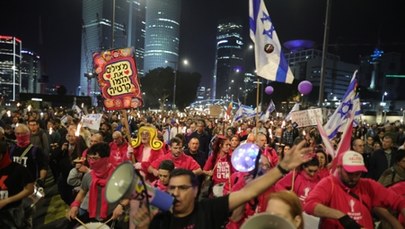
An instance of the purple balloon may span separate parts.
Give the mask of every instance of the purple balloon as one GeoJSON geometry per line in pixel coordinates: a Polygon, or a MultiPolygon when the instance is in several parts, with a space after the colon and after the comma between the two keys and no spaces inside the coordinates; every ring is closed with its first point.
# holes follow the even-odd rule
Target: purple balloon
{"type": "Polygon", "coordinates": [[[312,90],[312,83],[309,81],[305,80],[305,81],[300,82],[298,86],[298,90],[301,94],[305,95],[309,94],[312,90]]]}
{"type": "Polygon", "coordinates": [[[267,95],[271,95],[272,94],[274,90],[272,86],[268,86],[265,88],[265,92],[267,95]]]}

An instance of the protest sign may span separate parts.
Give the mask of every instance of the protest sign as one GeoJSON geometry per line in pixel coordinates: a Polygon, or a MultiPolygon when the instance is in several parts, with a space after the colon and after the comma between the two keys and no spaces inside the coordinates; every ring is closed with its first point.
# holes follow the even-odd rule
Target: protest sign
{"type": "Polygon", "coordinates": [[[314,126],[317,125],[317,118],[319,118],[319,120],[322,120],[322,110],[319,108],[315,109],[312,109],[297,111],[292,112],[291,115],[291,121],[292,123],[296,122],[298,125],[298,127],[314,126]]]}
{"type": "Polygon", "coordinates": [[[134,58],[134,48],[125,48],[123,49],[108,50],[100,53],[94,53],[93,56],[94,69],[98,75],[98,81],[101,92],[104,99],[103,103],[107,110],[117,110],[131,108],[137,108],[142,106],[142,94],[139,86],[137,70],[134,58]]]}

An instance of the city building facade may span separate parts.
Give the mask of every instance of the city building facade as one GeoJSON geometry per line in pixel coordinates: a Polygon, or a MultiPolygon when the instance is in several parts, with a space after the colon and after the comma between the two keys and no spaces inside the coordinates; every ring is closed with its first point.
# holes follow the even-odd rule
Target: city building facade
{"type": "Polygon", "coordinates": [[[215,66],[212,84],[212,98],[230,100],[236,100],[240,97],[243,97],[244,93],[242,85],[244,85],[243,50],[245,46],[243,36],[243,25],[238,20],[230,19],[220,21],[218,27],[217,26],[216,53],[215,66]]]}
{"type": "Polygon", "coordinates": [[[0,35],[0,93],[6,101],[14,101],[18,100],[21,89],[21,74],[22,52],[22,41],[18,38],[12,36],[0,35]]]}
{"type": "MultiPolygon", "coordinates": [[[[295,49],[285,54],[286,59],[288,62],[296,80],[300,81],[307,80],[311,82],[313,86],[312,92],[307,96],[307,100],[313,104],[317,104],[319,96],[320,79],[321,73],[322,51],[312,48],[307,47],[304,49],[295,49]]],[[[341,57],[328,53],[326,57],[326,67],[324,83],[324,95],[325,101],[321,102],[329,103],[334,101],[337,102],[342,99],[346,91],[355,70],[358,69],[358,65],[346,63],[340,60],[341,57]]]]}
{"type": "Polygon", "coordinates": [[[180,37],[179,39],[181,8],[181,0],[148,0],[146,3],[146,16],[145,39],[144,72],[147,73],[151,70],[160,67],[170,67],[177,71],[179,66],[179,47],[180,37]]]}
{"type": "Polygon", "coordinates": [[[40,56],[30,51],[22,50],[21,55],[22,53],[21,72],[21,92],[24,93],[43,93],[44,91],[43,89],[45,85],[42,84],[43,78],[42,80],[41,73],[41,67],[40,56]]]}

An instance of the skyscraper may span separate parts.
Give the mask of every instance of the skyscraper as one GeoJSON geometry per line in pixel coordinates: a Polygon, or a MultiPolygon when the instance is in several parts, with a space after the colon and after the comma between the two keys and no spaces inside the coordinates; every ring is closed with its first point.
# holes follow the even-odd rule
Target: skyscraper
{"type": "Polygon", "coordinates": [[[153,69],[160,67],[169,66],[176,70],[178,66],[179,40],[179,36],[181,4],[181,0],[147,0],[146,5],[146,26],[145,45],[144,68],[145,73],[153,69]]]}
{"type": "Polygon", "coordinates": [[[0,92],[4,97],[6,101],[15,101],[18,99],[21,88],[21,73],[20,66],[22,59],[22,53],[21,55],[22,47],[22,41],[16,37],[0,35],[0,92]]]}
{"type": "Polygon", "coordinates": [[[242,24],[237,20],[222,20],[217,27],[217,43],[216,56],[215,73],[213,77],[213,98],[237,100],[238,98],[243,96],[243,88],[240,87],[244,83],[243,54],[244,40],[242,36],[243,28],[242,24]]]}
{"type": "Polygon", "coordinates": [[[92,53],[113,48],[135,47],[135,56],[139,74],[143,74],[144,35],[145,31],[145,0],[83,0],[83,10],[82,41],[81,53],[80,90],[80,95],[90,95],[93,97],[100,93],[98,87],[95,74],[93,74],[93,68],[92,53]],[[114,20],[114,31],[111,30],[111,25],[114,20]],[[113,3],[115,3],[114,10],[113,9],[113,3]]]}
{"type": "Polygon", "coordinates": [[[30,93],[41,93],[41,89],[39,85],[39,81],[41,78],[41,74],[40,57],[34,53],[30,51],[22,50],[21,76],[21,92],[30,93]]]}

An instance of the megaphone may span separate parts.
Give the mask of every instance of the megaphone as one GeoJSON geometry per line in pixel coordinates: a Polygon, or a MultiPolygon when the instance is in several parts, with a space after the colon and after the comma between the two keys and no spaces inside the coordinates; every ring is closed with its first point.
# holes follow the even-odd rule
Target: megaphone
{"type": "Polygon", "coordinates": [[[245,221],[240,228],[241,229],[295,229],[296,227],[290,222],[276,215],[272,215],[268,213],[260,213],[254,215],[245,221]]]}
{"type": "Polygon", "coordinates": [[[260,149],[256,144],[248,143],[246,143],[239,146],[232,152],[231,161],[232,164],[235,169],[240,172],[250,172],[254,170],[256,166],[256,161],[258,158],[259,153],[260,149]]]}
{"type": "Polygon", "coordinates": [[[149,198],[150,204],[158,208],[163,211],[167,211],[171,209],[174,201],[174,197],[167,193],[159,190],[155,188],[144,182],[138,174],[136,174],[134,168],[132,164],[127,162],[121,164],[115,169],[107,183],[105,192],[106,200],[110,203],[114,203],[118,201],[123,198],[140,199],[149,198]]]}

